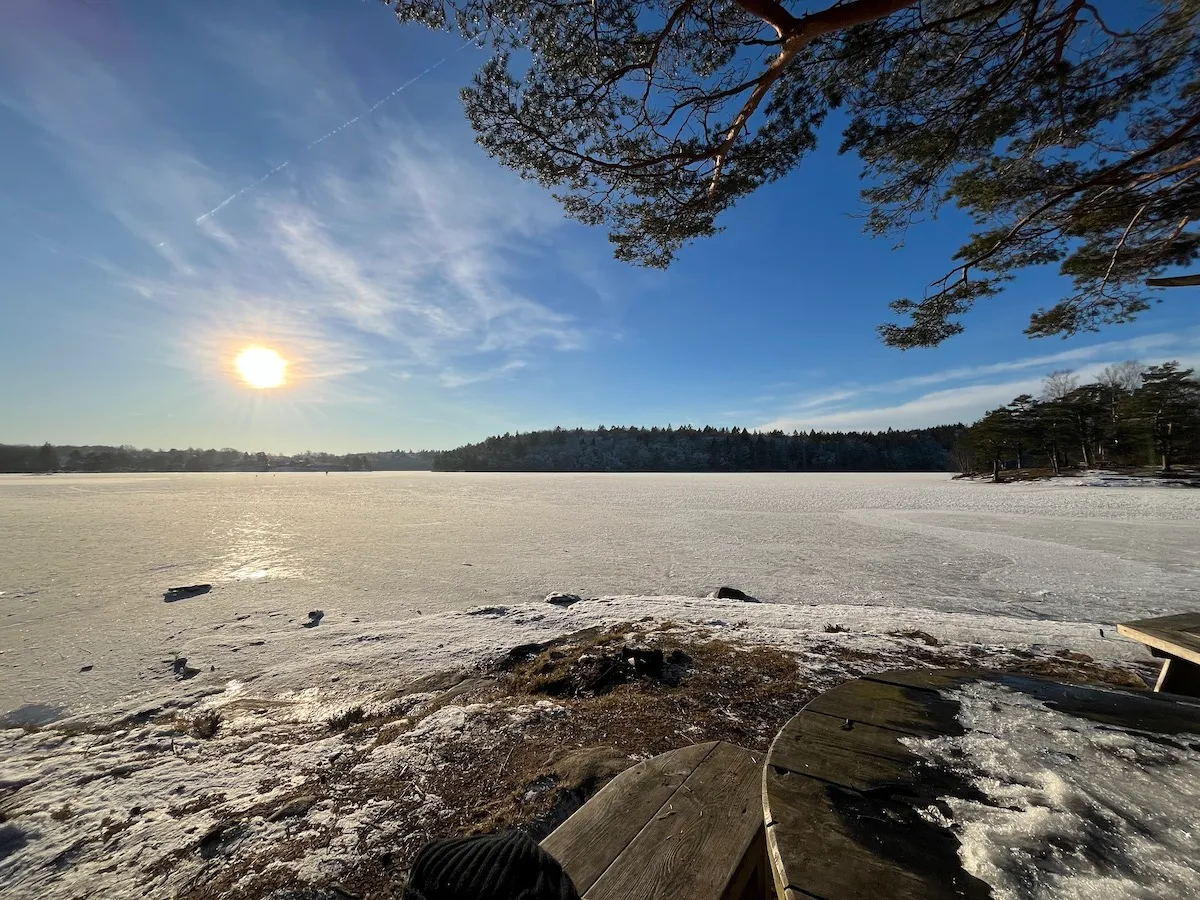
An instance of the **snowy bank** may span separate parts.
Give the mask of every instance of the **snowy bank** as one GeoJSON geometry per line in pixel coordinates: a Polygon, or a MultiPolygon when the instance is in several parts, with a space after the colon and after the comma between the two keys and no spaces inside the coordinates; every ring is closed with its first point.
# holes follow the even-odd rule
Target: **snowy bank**
{"type": "MultiPolygon", "coordinates": [[[[46,727],[0,731],[0,876],[9,897],[280,897],[300,885],[327,892],[303,896],[389,896],[418,846],[431,836],[560,816],[621,765],[673,746],[721,737],[764,748],[776,729],[815,693],[866,672],[906,666],[978,665],[1108,678],[1136,685],[1142,648],[1094,625],[923,610],[828,605],[790,606],[680,597],[611,597],[572,603],[484,607],[368,627],[345,622],[305,631],[289,660],[230,680],[207,664],[218,649],[216,636],[187,648],[195,676],[99,712],[63,719],[46,727]],[[517,645],[540,645],[569,634],[584,634],[589,642],[631,642],[676,649],[689,668],[678,686],[641,682],[622,685],[606,696],[532,696],[497,664],[517,645]],[[563,775],[562,752],[600,753],[607,774],[563,775]]],[[[569,643],[557,653],[569,663],[596,651],[569,643]]]]}

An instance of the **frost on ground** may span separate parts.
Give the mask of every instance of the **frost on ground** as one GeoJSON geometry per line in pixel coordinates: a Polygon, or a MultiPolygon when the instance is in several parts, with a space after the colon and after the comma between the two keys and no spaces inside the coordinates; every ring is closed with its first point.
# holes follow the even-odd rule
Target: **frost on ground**
{"type": "Polygon", "coordinates": [[[195,677],[101,713],[0,732],[0,879],[7,897],[378,898],[397,896],[416,848],[430,838],[520,825],[540,837],[611,777],[640,758],[696,742],[723,738],[763,752],[781,725],[817,693],[855,676],[896,667],[974,665],[1134,686],[1143,684],[1132,644],[1102,636],[1098,626],[944,612],[835,606],[786,606],[676,597],[623,597],[553,605],[491,606],[372,627],[321,627],[306,653],[233,681],[200,663],[195,677]],[[662,649],[662,664],[644,669],[626,659],[651,658],[662,649]]]}
{"type": "Polygon", "coordinates": [[[960,857],[965,870],[991,885],[997,900],[1168,900],[1200,897],[1200,735],[1151,735],[1079,718],[1050,708],[1037,700],[993,683],[977,682],[946,694],[960,704],[959,718],[967,733],[962,736],[902,741],[914,752],[933,763],[960,773],[984,796],[982,801],[948,797],[924,813],[931,821],[952,828],[961,840],[960,857]]]}

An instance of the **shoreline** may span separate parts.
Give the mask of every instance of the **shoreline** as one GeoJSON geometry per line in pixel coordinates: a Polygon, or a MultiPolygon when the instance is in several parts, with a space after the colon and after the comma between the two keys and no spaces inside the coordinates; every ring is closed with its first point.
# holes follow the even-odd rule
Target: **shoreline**
{"type": "Polygon", "coordinates": [[[962,473],[953,476],[952,480],[984,483],[1015,484],[1051,484],[1092,487],[1183,487],[1200,488],[1200,470],[1187,468],[1165,473],[1147,468],[1118,467],[1110,468],[1079,468],[1065,469],[1057,473],[1047,468],[1000,469],[1000,480],[996,481],[991,472],[962,473]]]}

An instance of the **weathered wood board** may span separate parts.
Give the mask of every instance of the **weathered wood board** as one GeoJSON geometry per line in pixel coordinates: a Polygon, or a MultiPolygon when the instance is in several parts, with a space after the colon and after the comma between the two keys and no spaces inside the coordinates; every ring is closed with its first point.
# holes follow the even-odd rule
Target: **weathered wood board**
{"type": "Polygon", "coordinates": [[[1118,624],[1118,632],[1122,635],[1141,642],[1172,656],[1200,665],[1200,613],[1187,613],[1118,624]]]}
{"type": "Polygon", "coordinates": [[[1146,644],[1154,655],[1166,657],[1154,691],[1176,693],[1187,696],[1200,697],[1200,613],[1188,613],[1142,620],[1118,625],[1118,633],[1146,644]]]}
{"type": "Polygon", "coordinates": [[[1061,712],[1107,724],[1161,734],[1200,733],[1200,704],[1146,692],[1140,694],[1062,684],[1042,678],[961,669],[892,671],[851,681],[821,695],[785,725],[770,749],[763,775],[763,801],[767,848],[777,895],[782,900],[816,897],[828,900],[868,897],[911,898],[990,898],[990,887],[961,870],[956,836],[921,817],[917,811],[947,795],[972,796],[972,789],[954,773],[927,766],[900,742],[906,738],[963,734],[956,701],[940,692],[981,680],[999,683],[1016,693],[993,698],[998,704],[1022,702],[1019,693],[1034,698],[1061,712]]]}
{"type": "Polygon", "coordinates": [[[689,747],[656,757],[622,773],[542,843],[563,865],[585,900],[665,900],[669,898],[739,898],[765,879],[766,868],[761,799],[762,757],[727,743],[717,742],[689,747]]]}

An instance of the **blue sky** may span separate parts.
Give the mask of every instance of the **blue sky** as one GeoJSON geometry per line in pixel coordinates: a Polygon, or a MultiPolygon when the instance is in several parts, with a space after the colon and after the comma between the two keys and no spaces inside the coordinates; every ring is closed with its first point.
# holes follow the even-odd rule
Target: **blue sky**
{"type": "Polygon", "coordinates": [[[669,272],[638,270],[613,261],[605,234],[565,220],[548,194],[491,161],[474,143],[456,94],[483,58],[452,36],[398,26],[383,5],[349,0],[281,4],[26,0],[0,5],[0,273],[0,441],[233,447],[282,451],[446,447],[505,431],[594,424],[700,424],[834,429],[912,427],[968,419],[1037,385],[1049,370],[1072,367],[1085,374],[1119,359],[1200,361],[1200,318],[1186,296],[1171,297],[1134,324],[1068,340],[1029,341],[1021,333],[1031,310],[1060,298],[1066,285],[1051,271],[1032,271],[967,317],[967,333],[936,349],[901,353],[880,345],[873,328],[888,317],[887,303],[941,275],[967,224],[955,211],[911,230],[902,248],[862,235],[856,160],[835,156],[836,134],[792,176],[759,192],[725,218],[726,233],[686,249],[669,272]],[[275,347],[292,362],[287,388],[256,392],[239,383],[231,368],[237,351],[251,344],[275,347]]]}

